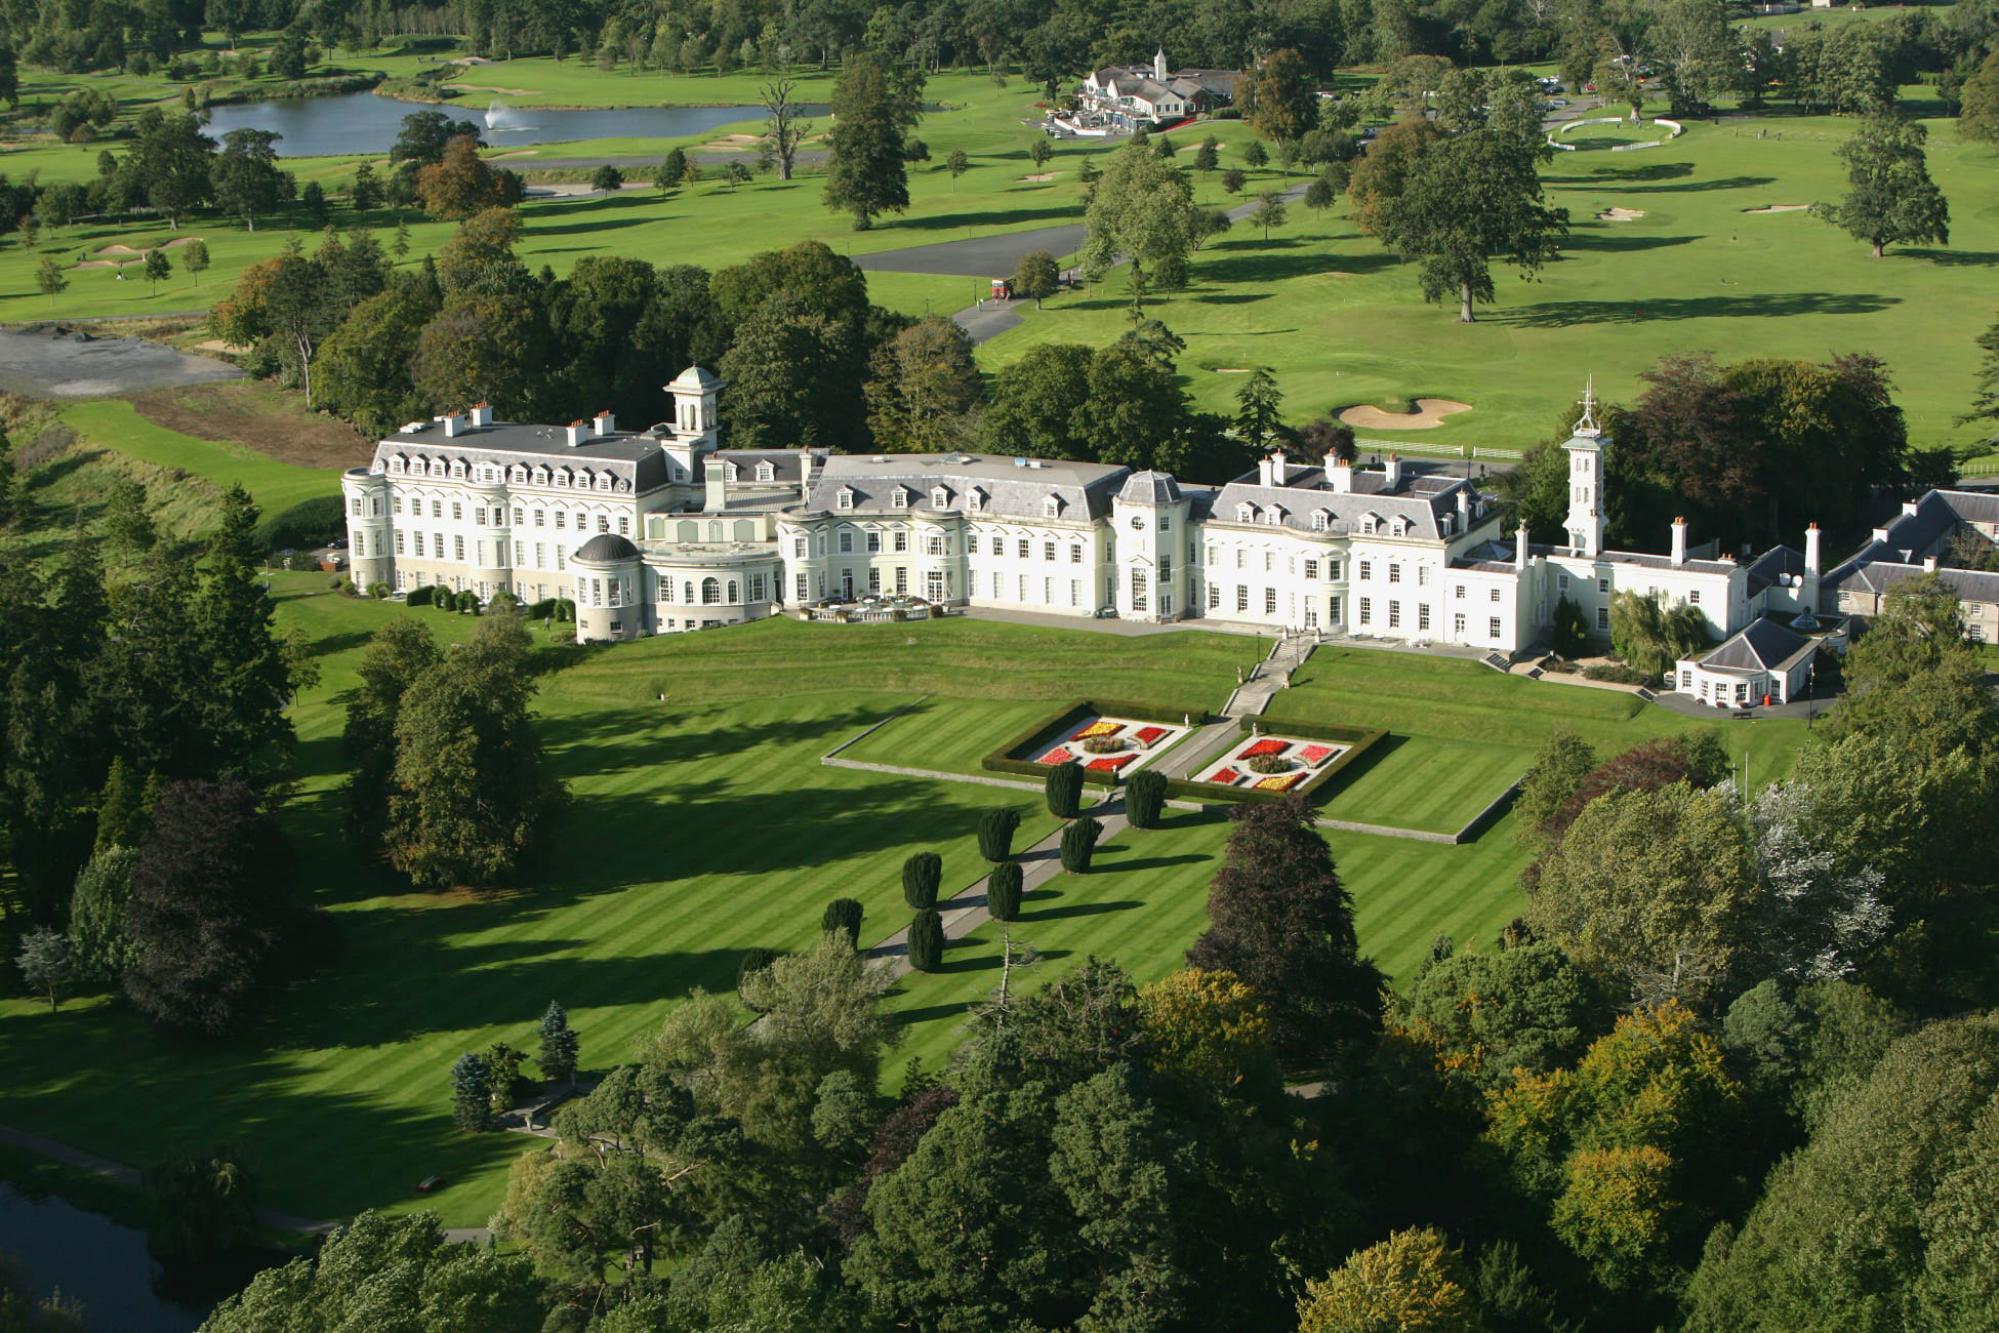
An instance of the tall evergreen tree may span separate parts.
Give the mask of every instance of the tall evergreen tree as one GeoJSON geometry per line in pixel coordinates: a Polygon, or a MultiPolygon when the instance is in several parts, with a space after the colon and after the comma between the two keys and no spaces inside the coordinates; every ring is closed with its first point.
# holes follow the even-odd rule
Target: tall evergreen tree
{"type": "Polygon", "coordinates": [[[564,1007],[552,1000],[539,1025],[540,1050],[538,1062],[544,1075],[551,1081],[569,1083],[575,1079],[579,1053],[579,1038],[569,1025],[564,1007]]]}
{"type": "Polygon", "coordinates": [[[855,230],[868,230],[878,215],[902,212],[909,204],[903,140],[920,115],[921,76],[896,67],[879,55],[864,52],[851,58],[834,88],[831,104],[834,126],[828,137],[828,162],[824,199],[828,208],[853,214],[855,230]]]}

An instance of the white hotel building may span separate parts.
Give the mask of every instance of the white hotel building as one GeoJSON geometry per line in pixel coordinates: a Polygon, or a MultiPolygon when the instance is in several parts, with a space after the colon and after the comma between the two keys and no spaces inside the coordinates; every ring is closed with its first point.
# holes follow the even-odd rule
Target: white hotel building
{"type": "Polygon", "coordinates": [[[970,455],[829,455],[826,451],[720,449],[716,376],[692,366],[671,383],[675,418],[636,432],[619,431],[608,413],[563,428],[493,422],[484,407],[409,426],[380,442],[373,463],[344,477],[354,581],[404,592],[426,585],[576,601],[579,640],[609,640],[725,625],[819,604],[898,595],[946,605],[1159,622],[1198,620],[1517,653],[1546,640],[1559,599],[1571,598],[1594,630],[1607,631],[1611,596],[1628,591],[1698,606],[1717,639],[1732,636],[1765,613],[1820,609],[1820,556],[1815,526],[1801,551],[1778,546],[1752,562],[1688,557],[1686,525],[1674,523],[1665,555],[1605,549],[1601,487],[1606,439],[1587,413],[1569,442],[1571,489],[1566,543],[1549,547],[1501,531],[1497,506],[1469,480],[1405,467],[1392,456],[1377,470],[1330,458],[1302,464],[1275,453],[1249,474],[1216,487],[1102,464],[970,455]]]}

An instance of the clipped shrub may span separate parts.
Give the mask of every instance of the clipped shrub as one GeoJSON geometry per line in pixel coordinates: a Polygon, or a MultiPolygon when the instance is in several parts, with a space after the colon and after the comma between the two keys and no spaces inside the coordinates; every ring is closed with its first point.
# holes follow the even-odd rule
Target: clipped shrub
{"type": "Polygon", "coordinates": [[[941,856],[933,852],[919,852],[907,857],[902,868],[902,882],[905,901],[912,909],[921,910],[935,907],[941,882],[942,863],[941,856]]]}
{"type": "Polygon", "coordinates": [[[986,811],[980,818],[978,824],[978,840],[981,854],[988,862],[999,863],[1010,859],[1012,839],[1020,823],[1020,816],[1017,810],[1008,807],[986,811]]]}
{"type": "Polygon", "coordinates": [[[457,608],[456,596],[451,590],[441,587],[436,587],[430,603],[443,612],[455,612],[457,608]]]}
{"type": "Polygon", "coordinates": [[[476,592],[469,588],[459,591],[454,600],[455,609],[460,613],[473,614],[479,614],[479,600],[476,592]]]}
{"type": "Polygon", "coordinates": [[[838,898],[828,904],[822,916],[822,932],[828,933],[837,932],[843,934],[852,948],[858,948],[858,938],[864,915],[863,905],[857,900],[850,898],[838,898]]]}
{"type": "Polygon", "coordinates": [[[1159,826],[1167,795],[1167,780],[1164,774],[1150,769],[1144,769],[1135,774],[1125,786],[1125,802],[1127,818],[1132,827],[1140,829],[1155,829],[1159,826]]]}
{"type": "Polygon", "coordinates": [[[1049,812],[1059,818],[1072,819],[1079,813],[1084,771],[1078,763],[1071,761],[1049,766],[1045,779],[1045,792],[1049,812]]]}
{"type": "Polygon", "coordinates": [[[433,600],[436,590],[434,586],[426,585],[420,585],[409,590],[406,597],[406,605],[413,607],[430,604],[433,600]]]}
{"type": "Polygon", "coordinates": [[[1102,830],[1102,824],[1092,817],[1082,817],[1065,827],[1060,840],[1060,860],[1065,871],[1079,874],[1089,872],[1095,847],[1102,830]]]}
{"type": "Polygon", "coordinates": [[[368,585],[367,592],[369,597],[376,600],[386,600],[392,593],[392,587],[386,582],[378,581],[368,585]]]}
{"type": "Polygon", "coordinates": [[[935,972],[940,969],[944,948],[944,934],[941,916],[935,909],[924,909],[916,912],[912,919],[908,936],[908,955],[912,969],[924,972],[935,972]]]}
{"type": "MultiPolygon", "coordinates": [[[[743,995],[744,984],[748,978],[757,973],[768,969],[780,955],[777,951],[762,947],[752,947],[744,952],[739,963],[737,978],[737,985],[739,996],[743,995]]],[[[750,1003],[744,995],[745,1003],[750,1003]]],[[[749,1005],[754,1010],[756,1005],[749,1005]]]]}
{"type": "Polygon", "coordinates": [[[555,604],[555,620],[561,623],[569,623],[574,621],[576,616],[576,608],[573,600],[565,598],[557,598],[555,604]]]}
{"type": "Polygon", "coordinates": [[[987,901],[990,914],[996,921],[1011,921],[1017,919],[1023,892],[1023,871],[1018,862],[1008,861],[995,866],[989,876],[987,886],[987,901]]]}
{"type": "Polygon", "coordinates": [[[559,599],[549,598],[544,598],[537,601],[527,608],[527,616],[532,619],[552,620],[556,614],[559,599]]]}

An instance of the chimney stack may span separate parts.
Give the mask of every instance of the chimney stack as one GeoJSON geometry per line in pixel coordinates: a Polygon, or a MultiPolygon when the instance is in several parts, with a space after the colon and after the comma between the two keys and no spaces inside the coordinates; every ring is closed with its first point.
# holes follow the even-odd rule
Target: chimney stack
{"type": "Polygon", "coordinates": [[[1816,575],[1821,572],[1821,536],[1819,525],[1814,521],[1809,524],[1805,534],[1804,557],[1804,569],[1807,574],[1816,575]]]}
{"type": "Polygon", "coordinates": [[[1341,459],[1338,455],[1329,453],[1325,456],[1324,469],[1329,489],[1338,494],[1347,494],[1352,492],[1352,463],[1341,459]]]}
{"type": "Polygon", "coordinates": [[[470,410],[470,424],[476,428],[489,427],[492,423],[492,409],[490,403],[483,401],[472,406],[470,410]]]}
{"type": "Polygon", "coordinates": [[[1272,484],[1282,487],[1288,483],[1288,465],[1286,457],[1282,450],[1273,451],[1271,456],[1272,466],[1272,484]]]}
{"type": "Polygon", "coordinates": [[[605,437],[615,432],[615,421],[614,414],[607,409],[599,412],[593,419],[593,434],[598,437],[605,437]]]}
{"type": "Polygon", "coordinates": [[[464,429],[465,420],[461,413],[449,412],[438,418],[444,425],[446,437],[455,437],[464,429]]]}
{"type": "Polygon", "coordinates": [[[1922,563],[1923,572],[1927,574],[1936,572],[1938,567],[1938,561],[1936,556],[1924,556],[1922,563]]]}
{"type": "Polygon", "coordinates": [[[1903,501],[1901,507],[1901,513],[1905,516],[1915,516],[1918,512],[1918,503],[1914,501],[1903,501]]]}
{"type": "Polygon", "coordinates": [[[814,468],[814,458],[811,448],[800,448],[801,502],[809,498],[814,468]]]}
{"type": "Polygon", "coordinates": [[[571,422],[566,428],[566,442],[568,447],[573,448],[577,447],[583,443],[588,433],[588,424],[584,421],[580,419],[571,422]]]}
{"type": "Polygon", "coordinates": [[[1386,456],[1384,467],[1384,491],[1393,492],[1399,488],[1401,477],[1401,467],[1399,456],[1393,452],[1386,456]]]}
{"type": "Polygon", "coordinates": [[[1472,499],[1470,489],[1467,485],[1460,488],[1457,493],[1457,508],[1460,519],[1465,529],[1469,528],[1472,511],[1472,499]]]}
{"type": "Polygon", "coordinates": [[[1671,524],[1671,563],[1675,566],[1685,565],[1687,558],[1687,525],[1684,517],[1676,517],[1671,524]]]}
{"type": "Polygon", "coordinates": [[[1272,457],[1266,456],[1258,460],[1258,485],[1264,487],[1269,487],[1273,485],[1274,461],[1272,457]]]}
{"type": "Polygon", "coordinates": [[[1516,572],[1524,572],[1528,564],[1529,537],[1527,525],[1523,521],[1516,529],[1516,541],[1514,561],[1516,572]]]}

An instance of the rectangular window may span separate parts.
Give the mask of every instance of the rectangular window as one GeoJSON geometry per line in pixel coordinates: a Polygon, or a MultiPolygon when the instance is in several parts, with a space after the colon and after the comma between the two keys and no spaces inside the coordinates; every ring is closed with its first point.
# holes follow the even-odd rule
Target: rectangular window
{"type": "Polygon", "coordinates": [[[945,540],[942,535],[933,533],[926,536],[926,553],[933,556],[942,556],[945,552],[945,540]]]}
{"type": "Polygon", "coordinates": [[[1219,610],[1221,601],[1219,585],[1210,584],[1207,589],[1206,600],[1207,610],[1219,610]]]}
{"type": "Polygon", "coordinates": [[[1342,603],[1342,598],[1336,595],[1330,598],[1330,623],[1335,624],[1341,623],[1342,603]]]}
{"type": "Polygon", "coordinates": [[[1419,587],[1425,587],[1428,583],[1428,578],[1429,566],[1419,565],[1417,568],[1418,575],[1417,582],[1419,587]]]}
{"type": "Polygon", "coordinates": [[[801,603],[809,600],[809,589],[808,576],[804,572],[800,572],[795,575],[794,586],[796,600],[801,603]]]}
{"type": "Polygon", "coordinates": [[[843,554],[849,554],[853,551],[852,531],[842,530],[838,535],[838,551],[843,554]]]}
{"type": "Polygon", "coordinates": [[[1275,588],[1266,587],[1264,590],[1263,609],[1265,615],[1273,615],[1277,613],[1277,592],[1275,588]]]}
{"type": "Polygon", "coordinates": [[[453,543],[454,551],[453,558],[458,561],[464,561],[464,539],[462,535],[454,536],[453,543]]]}
{"type": "Polygon", "coordinates": [[[362,516],[362,499],[357,496],[350,499],[350,515],[356,517],[362,516]]]}
{"type": "Polygon", "coordinates": [[[566,553],[562,545],[556,544],[554,553],[556,570],[561,571],[566,570],[566,553]]]}
{"type": "Polygon", "coordinates": [[[1342,576],[1342,562],[1338,560],[1332,560],[1329,564],[1329,573],[1328,577],[1333,581],[1339,581],[1342,576]]]}
{"type": "Polygon", "coordinates": [[[537,509],[534,513],[534,526],[540,528],[545,526],[546,511],[537,509]]]}
{"type": "Polygon", "coordinates": [[[879,553],[881,549],[881,534],[877,531],[870,531],[865,534],[865,545],[867,553],[879,553]]]}
{"type": "Polygon", "coordinates": [[[899,553],[908,552],[908,532],[899,530],[893,533],[893,550],[899,553]]]}
{"type": "Polygon", "coordinates": [[[1163,585],[1172,579],[1172,557],[1168,555],[1162,555],[1160,565],[1160,579],[1163,585]]]}
{"type": "Polygon", "coordinates": [[[1358,601],[1358,619],[1360,624],[1367,625],[1372,623],[1372,603],[1370,597],[1361,597],[1358,601]]]}
{"type": "Polygon", "coordinates": [[[404,541],[405,535],[403,531],[399,530],[395,532],[395,554],[400,555],[404,554],[404,541]]]}
{"type": "Polygon", "coordinates": [[[523,517],[523,510],[519,507],[512,508],[512,522],[514,526],[524,526],[523,517]]]}
{"type": "Polygon", "coordinates": [[[1052,563],[1056,558],[1056,544],[1053,540],[1044,541],[1043,548],[1043,559],[1052,563]]]}
{"type": "Polygon", "coordinates": [[[1418,630],[1426,633],[1430,628],[1430,608],[1428,603],[1418,605],[1418,630]]]}
{"type": "Polygon", "coordinates": [[[1081,596],[1081,580],[1072,578],[1069,582],[1069,604],[1072,608],[1080,606],[1081,596]]]}
{"type": "Polygon", "coordinates": [[[546,567],[545,548],[544,543],[535,543],[535,552],[534,567],[538,569],[546,567]]]}
{"type": "Polygon", "coordinates": [[[1401,581],[1401,568],[1399,564],[1391,562],[1388,568],[1388,574],[1387,581],[1391,584],[1399,584],[1401,581]]]}
{"type": "Polygon", "coordinates": [[[870,566],[867,572],[867,586],[870,593],[879,593],[881,589],[881,570],[877,567],[870,566]]]}
{"type": "Polygon", "coordinates": [[[1502,627],[1500,618],[1493,617],[1489,619],[1488,637],[1497,642],[1502,637],[1502,627]]]}
{"type": "Polygon", "coordinates": [[[1489,590],[1489,601],[1496,603],[1500,602],[1502,598],[1501,588],[1495,586],[1489,590]]]}
{"type": "MultiPolygon", "coordinates": [[[[596,519],[596,530],[600,533],[607,532],[609,527],[608,520],[608,516],[602,515],[598,515],[596,519]]],[[[583,525],[579,520],[579,528],[583,525]]]]}
{"type": "Polygon", "coordinates": [[[1401,623],[1400,612],[1400,602],[1393,600],[1388,605],[1388,624],[1390,628],[1399,628],[1401,623]]]}
{"type": "Polygon", "coordinates": [[[1464,614],[1458,613],[1453,615],[1453,634],[1454,638],[1462,640],[1466,632],[1466,618],[1464,614]]]}
{"type": "Polygon", "coordinates": [[[1018,558],[1024,560],[1029,558],[1030,550],[1030,544],[1028,539],[1022,538],[1017,541],[1017,554],[1018,558]]]}
{"type": "Polygon", "coordinates": [[[1142,569],[1134,568],[1131,572],[1131,606],[1134,611],[1147,611],[1149,606],[1147,573],[1142,569]]]}
{"type": "Polygon", "coordinates": [[[766,600],[765,588],[766,584],[766,576],[760,573],[752,575],[750,579],[751,599],[757,603],[766,600]]]}
{"type": "Polygon", "coordinates": [[[906,566],[896,566],[895,571],[895,593],[902,596],[908,592],[908,570],[906,566]]]}
{"type": "Polygon", "coordinates": [[[463,513],[461,502],[454,501],[451,506],[452,514],[453,521],[462,521],[463,513]]]}
{"type": "Polygon", "coordinates": [[[516,541],[513,545],[514,553],[514,562],[516,566],[525,564],[525,542],[516,541]]]}
{"type": "Polygon", "coordinates": [[[1052,605],[1054,600],[1054,579],[1045,576],[1043,580],[1042,599],[1044,604],[1052,605]]]}
{"type": "Polygon", "coordinates": [[[391,512],[396,515],[401,515],[403,512],[403,499],[399,494],[391,497],[391,512]]]}
{"type": "Polygon", "coordinates": [[[1025,602],[1028,598],[1028,577],[1023,574],[1016,577],[1016,601],[1025,602]]]}
{"type": "Polygon", "coordinates": [[[555,511],[554,517],[555,521],[554,525],[556,529],[561,530],[566,529],[567,523],[567,515],[566,511],[555,511]]]}
{"type": "Polygon", "coordinates": [[[992,585],[992,597],[996,600],[1003,599],[1003,576],[996,572],[991,575],[992,585]]]}
{"type": "Polygon", "coordinates": [[[442,518],[442,501],[433,499],[432,504],[432,511],[431,516],[434,518],[442,518]]]}
{"type": "Polygon", "coordinates": [[[1597,629],[1601,631],[1609,629],[1608,620],[1609,613],[1607,608],[1599,607],[1596,614],[1597,629]]]}
{"type": "Polygon", "coordinates": [[[1363,560],[1358,563],[1358,579],[1362,581],[1371,581],[1372,569],[1371,561],[1363,560]]]}
{"type": "Polygon", "coordinates": [[[1700,592],[1697,590],[1691,590],[1688,595],[1688,603],[1696,606],[1700,604],[1700,592]]]}
{"type": "Polygon", "coordinates": [[[1597,589],[1599,594],[1607,594],[1609,591],[1609,579],[1600,577],[1597,581],[1597,589]]]}
{"type": "Polygon", "coordinates": [[[1070,564],[1079,564],[1083,563],[1083,546],[1079,543],[1072,543],[1069,548],[1070,552],[1070,564]]]}
{"type": "Polygon", "coordinates": [[[1569,575],[1561,572],[1558,576],[1558,591],[1565,594],[1569,588],[1569,575]]]}
{"type": "Polygon", "coordinates": [[[630,521],[629,516],[621,515],[618,519],[618,533],[622,536],[630,536],[630,521]]]}
{"type": "Polygon", "coordinates": [[[1304,578],[1308,580],[1316,580],[1319,576],[1319,560],[1309,558],[1304,561],[1304,578]]]}
{"type": "Polygon", "coordinates": [[[1238,613],[1247,613],[1249,608],[1249,588],[1244,585],[1236,585],[1236,603],[1235,608],[1238,613]]]}

